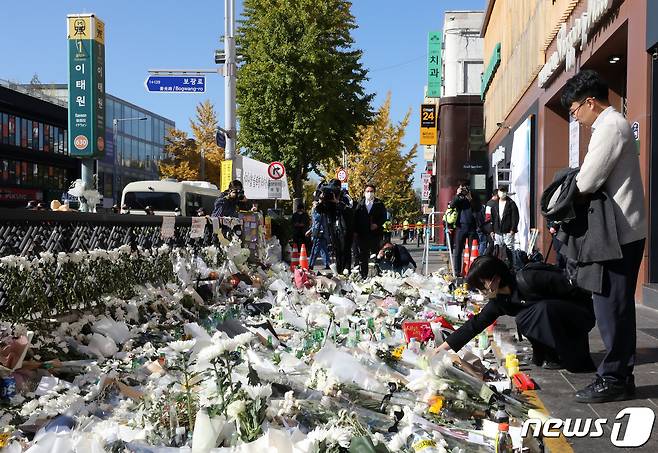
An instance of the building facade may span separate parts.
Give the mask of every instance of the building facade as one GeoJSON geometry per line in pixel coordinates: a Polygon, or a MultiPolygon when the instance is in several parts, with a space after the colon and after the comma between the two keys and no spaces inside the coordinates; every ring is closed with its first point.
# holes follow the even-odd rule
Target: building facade
{"type": "MultiPolygon", "coordinates": [[[[165,137],[168,129],[176,127],[174,121],[112,95],[106,93],[106,151],[104,157],[98,161],[98,189],[104,198],[104,203],[107,208],[119,200],[124,186],[132,181],[159,179],[158,162],[164,158],[165,137]],[[116,119],[116,128],[113,126],[116,119]]],[[[46,95],[65,101],[68,97],[68,89],[66,84],[41,85],[46,95]]]]}
{"type": "Polygon", "coordinates": [[[437,149],[434,165],[437,177],[436,211],[445,211],[448,204],[455,196],[458,185],[464,181],[469,181],[474,192],[483,198],[486,193],[486,148],[484,147],[482,102],[480,98],[481,76],[483,69],[483,39],[479,36],[484,14],[482,11],[447,11],[444,16],[442,61],[443,83],[438,106],[439,129],[437,149]]]}
{"type": "MultiPolygon", "coordinates": [[[[558,170],[567,167],[578,167],[584,158],[591,133],[590,129],[570,120],[568,112],[560,104],[561,91],[568,79],[582,69],[595,69],[609,82],[611,104],[625,116],[634,129],[647,199],[652,202],[649,171],[653,149],[651,130],[652,57],[647,50],[652,48],[647,23],[651,11],[647,0],[557,0],[550,2],[542,0],[489,0],[482,29],[486,67],[482,87],[484,100],[485,134],[491,161],[493,178],[502,178],[510,174],[512,189],[524,197],[518,205],[527,228],[537,228],[540,232],[539,249],[547,251],[550,238],[539,205],[539,198],[558,170]]],[[[650,233],[638,282],[637,299],[649,303],[645,289],[656,281],[655,268],[658,263],[650,257],[657,254],[649,225],[650,233]]]]}
{"type": "Polygon", "coordinates": [[[53,99],[46,100],[29,94],[27,90],[22,90],[18,87],[9,88],[10,84],[0,82],[0,207],[23,207],[31,200],[47,201],[60,198],[72,182],[80,176],[80,166],[76,159],[69,157],[67,127],[67,107],[53,99]]]}

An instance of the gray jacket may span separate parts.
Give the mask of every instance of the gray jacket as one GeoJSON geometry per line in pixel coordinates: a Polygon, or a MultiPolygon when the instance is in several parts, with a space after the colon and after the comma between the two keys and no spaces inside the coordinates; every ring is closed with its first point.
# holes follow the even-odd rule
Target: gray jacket
{"type": "Polygon", "coordinates": [[[547,220],[560,222],[560,230],[556,237],[563,245],[559,252],[568,257],[570,277],[582,288],[600,294],[603,286],[603,273],[602,262],[621,259],[622,254],[617,232],[613,202],[605,191],[599,190],[590,195],[582,196],[575,185],[579,169],[566,169],[558,172],[554,180],[542,194],[541,203],[542,213],[547,220]]]}

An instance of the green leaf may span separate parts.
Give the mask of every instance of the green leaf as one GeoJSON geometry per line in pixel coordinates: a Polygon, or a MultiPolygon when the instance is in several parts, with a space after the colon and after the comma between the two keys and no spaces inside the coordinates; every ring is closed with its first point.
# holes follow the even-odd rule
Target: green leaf
{"type": "Polygon", "coordinates": [[[354,437],[351,441],[349,451],[351,453],[389,453],[389,451],[384,444],[379,444],[375,447],[370,437],[361,436],[359,437],[354,437]]]}

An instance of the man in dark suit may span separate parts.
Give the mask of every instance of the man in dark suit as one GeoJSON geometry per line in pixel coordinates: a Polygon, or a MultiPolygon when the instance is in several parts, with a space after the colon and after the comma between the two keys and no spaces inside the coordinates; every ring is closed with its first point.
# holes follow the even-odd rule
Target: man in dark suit
{"type": "Polygon", "coordinates": [[[375,197],[376,187],[372,184],[367,184],[364,193],[364,197],[359,203],[356,208],[354,216],[354,224],[355,238],[359,247],[360,273],[363,278],[367,278],[369,258],[371,254],[377,254],[383,239],[383,225],[386,220],[386,209],[383,202],[375,197]]]}

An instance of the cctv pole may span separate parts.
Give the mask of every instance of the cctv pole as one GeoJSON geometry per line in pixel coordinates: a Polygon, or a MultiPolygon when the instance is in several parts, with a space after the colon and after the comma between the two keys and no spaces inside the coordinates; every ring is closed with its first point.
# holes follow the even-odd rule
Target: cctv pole
{"type": "Polygon", "coordinates": [[[236,56],[234,30],[235,32],[235,0],[225,0],[225,54],[226,58],[225,63],[225,125],[229,133],[226,137],[225,159],[230,160],[234,158],[236,145],[236,56]]]}

